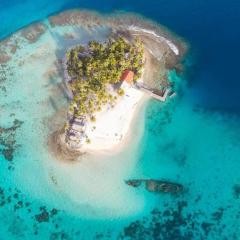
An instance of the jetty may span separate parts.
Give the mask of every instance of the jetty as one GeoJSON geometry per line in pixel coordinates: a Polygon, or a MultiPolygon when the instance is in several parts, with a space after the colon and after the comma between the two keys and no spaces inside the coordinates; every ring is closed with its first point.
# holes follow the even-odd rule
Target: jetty
{"type": "Polygon", "coordinates": [[[134,84],[134,87],[139,90],[144,92],[153,98],[154,98],[160,101],[165,102],[167,98],[168,97],[172,97],[176,95],[170,88],[167,88],[163,90],[153,89],[147,86],[143,83],[142,82],[138,82],[134,84]]]}

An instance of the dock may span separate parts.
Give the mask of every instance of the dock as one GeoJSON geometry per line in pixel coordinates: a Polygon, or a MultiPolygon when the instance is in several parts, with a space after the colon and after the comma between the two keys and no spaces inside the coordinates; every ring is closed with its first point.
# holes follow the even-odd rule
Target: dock
{"type": "Polygon", "coordinates": [[[144,84],[142,83],[135,83],[134,87],[141,91],[145,92],[147,94],[153,98],[154,98],[160,101],[165,102],[168,96],[169,96],[171,97],[173,94],[174,96],[174,93],[172,93],[171,96],[170,95],[169,94],[171,93],[171,89],[169,88],[166,89],[162,91],[160,90],[150,88],[144,84]]]}

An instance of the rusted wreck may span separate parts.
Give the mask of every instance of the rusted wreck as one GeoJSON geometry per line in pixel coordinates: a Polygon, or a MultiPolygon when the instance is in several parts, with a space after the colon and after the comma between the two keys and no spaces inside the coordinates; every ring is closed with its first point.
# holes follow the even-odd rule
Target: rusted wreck
{"type": "Polygon", "coordinates": [[[179,184],[180,183],[175,183],[167,181],[150,179],[131,179],[133,180],[129,180],[125,181],[127,185],[137,188],[144,184],[145,184],[145,189],[150,192],[159,193],[169,193],[173,194],[182,193],[184,189],[183,185],[179,184]]]}

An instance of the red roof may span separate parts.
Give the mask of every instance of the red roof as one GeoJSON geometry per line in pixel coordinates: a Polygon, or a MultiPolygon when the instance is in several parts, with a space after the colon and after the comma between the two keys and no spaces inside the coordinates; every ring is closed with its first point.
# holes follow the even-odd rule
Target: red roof
{"type": "Polygon", "coordinates": [[[130,70],[126,70],[122,73],[121,80],[123,81],[127,81],[125,82],[132,83],[133,82],[134,74],[134,72],[130,70]]]}

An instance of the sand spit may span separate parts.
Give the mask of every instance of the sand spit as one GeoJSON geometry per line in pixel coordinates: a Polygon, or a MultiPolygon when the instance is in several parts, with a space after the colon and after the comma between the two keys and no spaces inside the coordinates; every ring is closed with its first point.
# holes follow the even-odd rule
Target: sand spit
{"type": "Polygon", "coordinates": [[[4,64],[11,60],[11,53],[10,55],[11,50],[10,50],[13,45],[14,47],[14,45],[11,40],[13,39],[9,38],[7,39],[6,39],[0,42],[0,64],[4,64]],[[9,48],[9,52],[8,50],[9,48]]]}
{"type": "MultiPolygon", "coordinates": [[[[67,161],[70,160],[78,160],[80,155],[88,153],[95,155],[115,155],[123,150],[131,141],[132,137],[131,130],[137,120],[139,110],[143,108],[146,102],[150,98],[142,92],[132,87],[127,84],[123,84],[122,87],[125,92],[125,96],[120,97],[113,108],[107,107],[103,110],[95,114],[97,121],[95,122],[88,122],[86,128],[85,134],[90,138],[91,142],[90,144],[85,144],[78,149],[73,150],[68,148],[65,143],[65,136],[63,130],[59,131],[64,124],[65,116],[56,116],[49,121],[54,123],[54,129],[52,129],[53,134],[50,136],[49,143],[50,150],[58,159],[67,161]],[[62,120],[60,124],[58,124],[60,117],[62,120]]],[[[153,82],[159,72],[159,62],[146,50],[144,56],[145,62],[145,67],[143,73],[143,77],[138,81],[148,82],[146,81],[153,82]]]]}
{"type": "Polygon", "coordinates": [[[102,15],[96,12],[92,11],[83,11],[75,9],[62,12],[59,14],[49,17],[49,22],[52,27],[61,26],[66,26],[71,25],[88,28],[90,30],[99,27],[103,26],[107,26],[112,29],[112,36],[116,36],[121,35],[127,38],[132,38],[133,36],[137,36],[141,38],[146,48],[164,67],[161,67],[160,68],[162,79],[167,76],[164,73],[164,68],[167,70],[175,68],[177,70],[183,69],[180,63],[181,59],[185,54],[188,47],[184,40],[174,34],[164,27],[140,15],[133,13],[118,13],[110,15],[102,15]]]}

